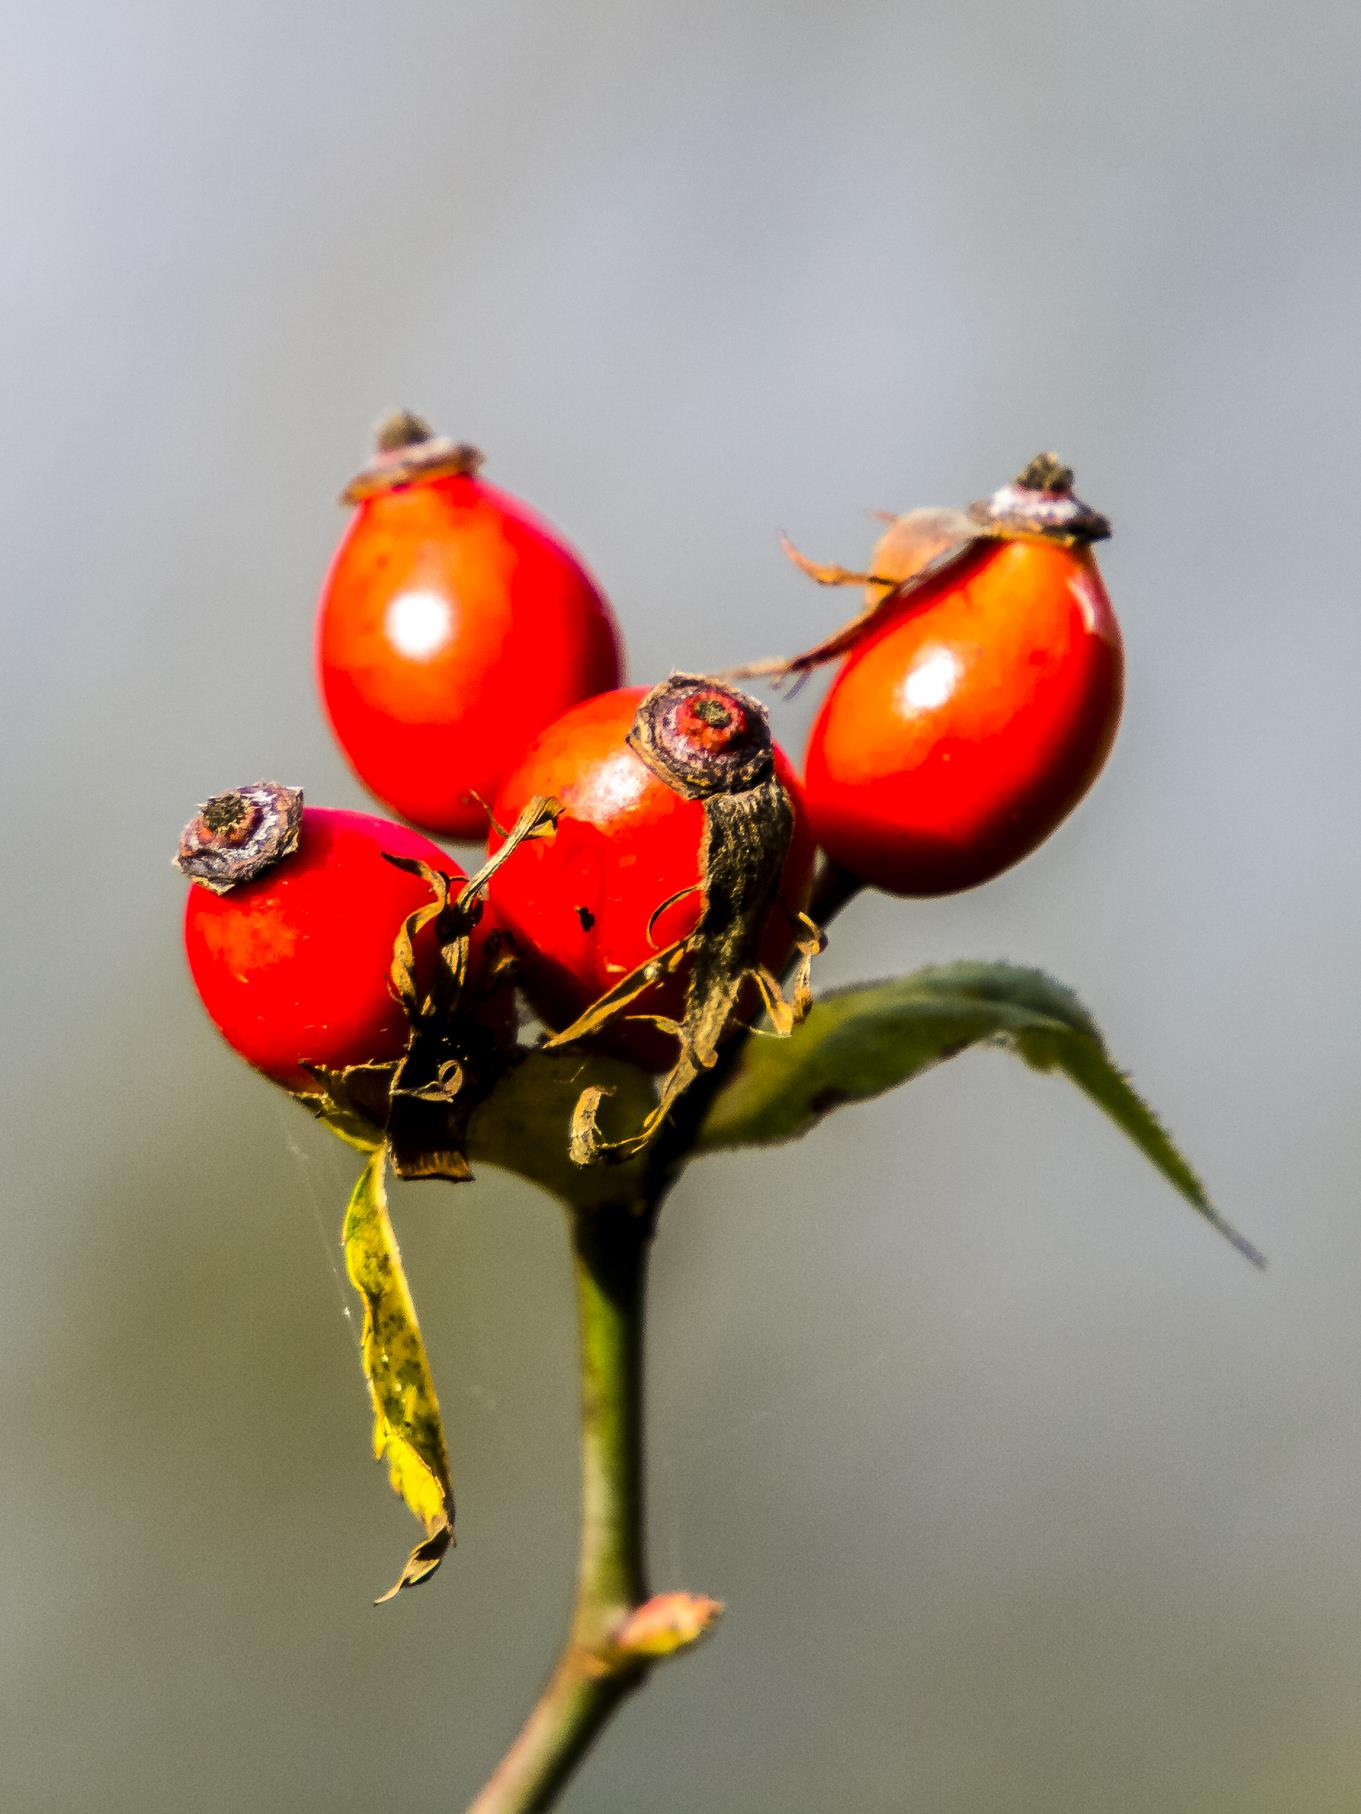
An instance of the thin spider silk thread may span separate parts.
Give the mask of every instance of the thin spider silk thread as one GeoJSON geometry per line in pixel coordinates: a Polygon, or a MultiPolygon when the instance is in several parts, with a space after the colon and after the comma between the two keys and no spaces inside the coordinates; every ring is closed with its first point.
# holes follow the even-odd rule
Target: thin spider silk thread
{"type": "Polygon", "coordinates": [[[339,1263],[341,1221],[345,1197],[337,1196],[333,1230],[328,1233],[314,1176],[314,1157],[306,1152],[295,1136],[291,1115],[296,1113],[296,1109],[285,1110],[282,1103],[275,1098],[273,1104],[278,1120],[285,1148],[294,1162],[295,1171],[302,1177],[317,1234],[335,1285],[337,1299],[342,1317],[353,1339],[354,1315],[349,1293],[339,1263]]]}

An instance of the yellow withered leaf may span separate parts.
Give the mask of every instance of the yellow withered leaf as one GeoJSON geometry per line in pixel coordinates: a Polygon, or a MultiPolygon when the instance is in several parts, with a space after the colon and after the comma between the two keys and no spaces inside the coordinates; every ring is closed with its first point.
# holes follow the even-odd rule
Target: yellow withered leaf
{"type": "Polygon", "coordinates": [[[386,1151],[381,1147],[371,1155],[355,1187],[346,1212],[343,1239],[347,1271],[365,1306],[360,1354],[375,1413],[373,1440],[375,1457],[387,1459],[391,1485],[426,1531],[425,1539],[413,1549],[398,1580],[378,1604],[430,1577],[453,1542],[454,1504],[449,1464],[437,1397],[388,1210],[385,1186],[386,1151]]]}

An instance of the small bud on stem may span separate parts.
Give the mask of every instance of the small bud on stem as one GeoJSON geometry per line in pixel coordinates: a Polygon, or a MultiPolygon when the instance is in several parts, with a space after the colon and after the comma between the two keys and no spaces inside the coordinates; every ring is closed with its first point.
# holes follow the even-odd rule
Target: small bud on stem
{"type": "Polygon", "coordinates": [[[692,1645],[711,1631],[724,1610],[723,1603],[709,1597],[685,1592],[671,1592],[656,1595],[632,1611],[616,1635],[615,1642],[619,1656],[628,1660],[667,1658],[692,1645]]]}

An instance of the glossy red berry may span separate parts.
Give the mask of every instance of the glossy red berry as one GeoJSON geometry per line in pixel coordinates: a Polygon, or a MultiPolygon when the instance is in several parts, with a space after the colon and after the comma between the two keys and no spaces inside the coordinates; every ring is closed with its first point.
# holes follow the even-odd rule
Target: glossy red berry
{"type": "MultiPolygon", "coordinates": [[[[958,891],[987,881],[1032,852],[1076,805],[1098,774],[1114,739],[1122,704],[1123,658],[1118,626],[1090,548],[1082,541],[1014,531],[1014,539],[976,539],[915,586],[857,641],[827,696],[809,739],[805,772],[806,803],[819,843],[835,862],[865,883],[898,895],[928,896],[958,891]]],[[[893,581],[917,571],[924,550],[909,517],[889,531],[875,552],[870,571],[893,581]]],[[[1053,514],[1071,499],[1071,476],[1055,466],[1043,470],[1049,486],[1027,498],[1023,483],[996,494],[1016,524],[1026,508],[1053,514]]]]}
{"type": "MultiPolygon", "coordinates": [[[[642,705],[662,689],[624,688],[579,704],[541,733],[508,777],[496,802],[495,819],[507,826],[534,794],[554,794],[564,806],[553,837],[523,846],[492,880],[490,893],[498,922],[518,951],[526,991],[550,1028],[562,1028],[655,954],[696,929],[702,910],[701,865],[706,823],[705,802],[677,791],[628,741],[642,705]]],[[[678,684],[664,731],[703,766],[741,758],[759,742],[794,809],[793,827],[776,895],[761,938],[760,960],[778,972],[794,946],[795,914],[805,905],[814,855],[791,765],[770,742],[763,710],[755,701],[715,682],[675,677],[678,684]]],[[[651,1068],[663,1069],[675,1059],[676,1040],[642,1024],[620,1020],[611,1031],[610,1043],[651,1068]]],[[[631,1013],[682,1017],[687,972],[682,970],[633,1003],[631,1013]]]]}
{"type": "MultiPolygon", "coordinates": [[[[463,872],[443,851],[417,832],[363,813],[302,806],[299,792],[266,783],[213,797],[187,826],[176,861],[193,879],[185,911],[184,934],[190,972],[204,1007],[228,1043],[254,1067],[292,1090],[316,1090],[305,1062],[331,1069],[399,1059],[407,1043],[408,1023],[388,984],[394,941],[404,918],[433,899],[427,882],[384,861],[384,853],[419,860],[458,879],[463,872]]],[[[426,926],[417,936],[417,965],[435,958],[434,927],[426,926]]]]}
{"type": "Polygon", "coordinates": [[[436,437],[416,418],[402,416],[380,431],[380,453],[345,495],[358,506],[325,582],[319,609],[318,660],[322,696],[336,737],[359,778],[385,805],[425,829],[455,838],[482,839],[487,829],[486,805],[533,736],[571,705],[620,682],[620,651],[612,612],[590,575],[557,533],[524,505],[480,479],[477,452],[436,437]]]}

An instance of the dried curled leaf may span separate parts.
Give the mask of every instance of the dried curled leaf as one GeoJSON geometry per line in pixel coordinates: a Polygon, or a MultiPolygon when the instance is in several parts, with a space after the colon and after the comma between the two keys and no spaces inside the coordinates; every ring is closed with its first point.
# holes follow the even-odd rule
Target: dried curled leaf
{"type": "Polygon", "coordinates": [[[482,894],[490,878],[524,840],[551,834],[561,809],[553,798],[531,799],[497,854],[455,891],[453,877],[421,860],[384,854],[388,863],[427,882],[432,898],[405,918],[395,937],[389,981],[411,1027],[406,1051],[400,1061],[353,1066],[339,1072],[308,1064],[316,1088],[297,1093],[297,1099],[346,1143],[366,1152],[385,1141],[399,1177],[464,1181],[472,1177],[465,1150],[468,1117],[513,1064],[516,1052],[500,1027],[500,1015],[483,1012],[488,1001],[508,980],[510,957],[493,934],[481,946],[475,986],[471,971],[471,939],[482,913],[482,894]],[[437,940],[437,958],[427,977],[417,962],[416,940],[431,925],[437,940]]]}
{"type": "Polygon", "coordinates": [[[394,1586],[376,1602],[382,1604],[402,1590],[428,1579],[454,1541],[454,1502],[448,1457],[437,1398],[422,1338],[388,1211],[384,1179],[386,1155],[381,1147],[371,1155],[357,1183],[346,1212],[343,1240],[347,1272],[365,1307],[360,1353],[374,1411],[373,1451],[378,1459],[386,1458],[392,1487],[425,1529],[425,1539],[414,1548],[394,1586]]]}

